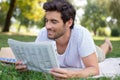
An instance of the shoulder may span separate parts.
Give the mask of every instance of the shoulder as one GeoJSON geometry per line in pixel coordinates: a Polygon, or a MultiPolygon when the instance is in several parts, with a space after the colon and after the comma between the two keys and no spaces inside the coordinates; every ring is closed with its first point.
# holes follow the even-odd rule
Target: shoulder
{"type": "Polygon", "coordinates": [[[80,32],[88,31],[89,33],[88,29],[80,25],[74,25],[73,31],[74,30],[80,32]]]}
{"type": "Polygon", "coordinates": [[[41,28],[39,33],[35,41],[36,42],[44,41],[48,40],[47,33],[47,31],[45,27],[41,28]]]}
{"type": "Polygon", "coordinates": [[[93,53],[94,51],[95,53],[95,45],[91,34],[88,29],[82,26],[74,26],[75,32],[75,33],[77,36],[76,35],[76,40],[79,52],[79,53],[81,57],[85,57],[93,53]]]}
{"type": "Polygon", "coordinates": [[[44,27],[40,29],[38,36],[42,35],[47,33],[47,31],[45,27],[44,27]]]}
{"type": "Polygon", "coordinates": [[[83,37],[87,35],[90,35],[90,33],[88,29],[80,25],[74,25],[74,27],[72,31],[73,34],[77,36],[76,37],[82,38],[83,37]]]}
{"type": "Polygon", "coordinates": [[[40,29],[40,32],[46,32],[47,31],[45,27],[44,27],[40,29]]]}

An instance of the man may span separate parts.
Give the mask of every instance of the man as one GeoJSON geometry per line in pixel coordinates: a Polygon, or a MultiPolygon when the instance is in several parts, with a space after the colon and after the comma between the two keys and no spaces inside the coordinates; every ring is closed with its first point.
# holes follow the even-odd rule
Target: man
{"type": "MultiPolygon", "coordinates": [[[[41,29],[41,30],[35,42],[48,41],[55,41],[56,43],[56,44],[58,55],[57,55],[59,63],[61,68],[53,68],[49,73],[56,77],[56,79],[60,79],[75,78],[83,78],[91,76],[98,75],[99,73],[98,61],[97,59],[96,52],[96,48],[94,44],[93,40],[88,30],[83,27],[76,25],[74,25],[75,14],[76,14],[75,10],[71,4],[64,0],[52,0],[54,1],[46,2],[43,7],[44,8],[46,12],[45,19],[45,27],[41,29]],[[76,70],[72,70],[66,69],[64,68],[76,68],[76,70]],[[82,67],[82,71],[81,69],[82,67]]],[[[27,69],[26,65],[22,64],[23,63],[19,61],[17,62],[16,63],[16,69],[19,70],[23,71],[27,69]]]]}

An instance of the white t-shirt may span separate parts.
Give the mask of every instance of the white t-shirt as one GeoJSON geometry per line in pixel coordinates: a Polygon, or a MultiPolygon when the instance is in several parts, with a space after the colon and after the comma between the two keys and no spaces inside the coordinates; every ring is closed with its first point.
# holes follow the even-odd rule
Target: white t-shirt
{"type": "MultiPolygon", "coordinates": [[[[60,67],[64,67],[65,68],[67,67],[72,68],[83,68],[84,66],[83,61],[82,63],[81,57],[85,57],[91,54],[96,51],[95,45],[90,33],[87,29],[81,26],[77,25],[75,25],[73,29],[71,31],[71,36],[66,49],[64,53],[64,54],[61,55],[57,54],[57,57],[60,64],[60,67]]],[[[39,34],[35,42],[48,41],[55,41],[53,40],[48,39],[47,35],[47,31],[45,27],[41,29],[39,34]]]]}

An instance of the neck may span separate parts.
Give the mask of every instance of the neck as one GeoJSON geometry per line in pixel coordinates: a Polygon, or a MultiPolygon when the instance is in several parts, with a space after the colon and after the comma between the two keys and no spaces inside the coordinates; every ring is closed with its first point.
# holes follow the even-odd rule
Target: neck
{"type": "Polygon", "coordinates": [[[56,39],[57,50],[58,54],[63,54],[64,53],[66,49],[70,38],[71,32],[71,30],[67,30],[69,31],[65,31],[67,32],[62,36],[60,38],[56,39]]]}
{"type": "Polygon", "coordinates": [[[66,30],[66,33],[62,36],[59,38],[55,40],[57,45],[59,45],[63,46],[68,44],[70,38],[71,32],[70,28],[67,32],[66,30]]]}

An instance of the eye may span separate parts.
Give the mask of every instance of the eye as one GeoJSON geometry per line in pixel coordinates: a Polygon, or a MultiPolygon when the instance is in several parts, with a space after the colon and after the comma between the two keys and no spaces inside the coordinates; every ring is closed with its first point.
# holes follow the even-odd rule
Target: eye
{"type": "Polygon", "coordinates": [[[50,21],[54,24],[57,24],[59,22],[56,20],[52,20],[50,21]]]}

